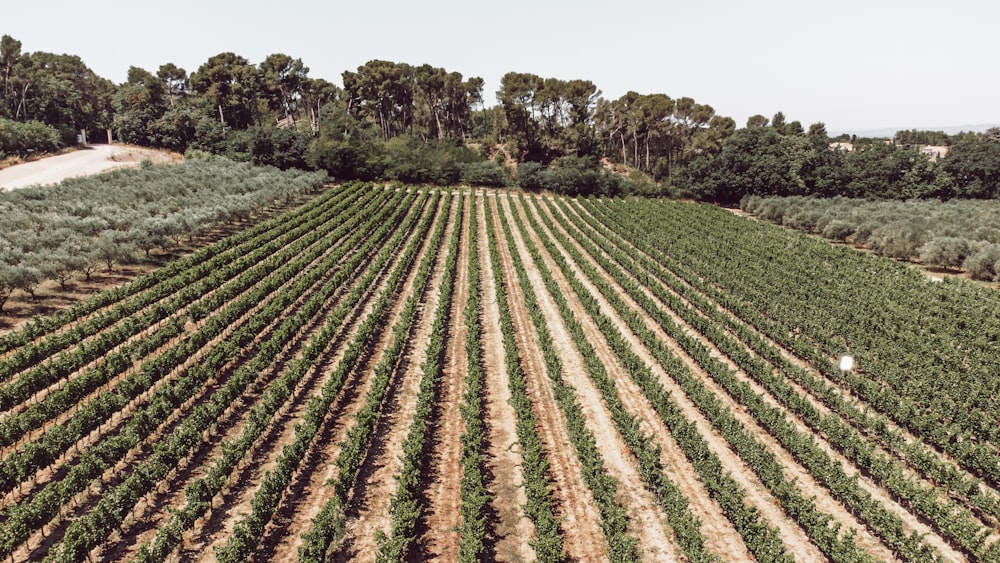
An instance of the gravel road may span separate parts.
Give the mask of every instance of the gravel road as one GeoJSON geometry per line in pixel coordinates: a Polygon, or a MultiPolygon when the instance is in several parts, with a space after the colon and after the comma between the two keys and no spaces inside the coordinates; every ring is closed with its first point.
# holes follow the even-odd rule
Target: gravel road
{"type": "Polygon", "coordinates": [[[154,152],[132,147],[117,145],[93,145],[88,148],[57,156],[17,165],[0,171],[0,189],[9,190],[36,185],[45,185],[57,183],[67,178],[95,174],[123,166],[136,166],[145,152],[154,152]]]}

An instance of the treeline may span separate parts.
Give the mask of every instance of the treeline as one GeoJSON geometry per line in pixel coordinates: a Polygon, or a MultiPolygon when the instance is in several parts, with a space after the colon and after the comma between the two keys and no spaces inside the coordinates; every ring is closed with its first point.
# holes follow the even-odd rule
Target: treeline
{"type": "Polygon", "coordinates": [[[810,195],[825,197],[841,196],[872,199],[951,198],[970,198],[983,199],[1000,197],[1000,130],[990,130],[984,133],[964,133],[953,138],[947,155],[936,161],[910,145],[901,145],[885,139],[865,139],[832,144],[822,123],[812,124],[806,132],[800,126],[787,126],[779,112],[772,123],[751,117],[746,128],[737,131],[725,141],[718,156],[697,159],[691,166],[685,189],[690,196],[731,205],[748,195],[773,196],[810,195]]]}
{"type": "Polygon", "coordinates": [[[663,94],[642,95],[632,92],[615,101],[605,100],[594,83],[581,79],[566,80],[512,72],[504,76],[496,105],[487,108],[481,79],[425,64],[419,66],[376,59],[342,75],[343,87],[312,76],[302,60],[278,52],[255,64],[231,51],[214,55],[192,72],[167,62],[156,69],[129,68],[126,82],[117,86],[94,75],[77,56],[24,52],[20,41],[3,35],[0,118],[19,124],[37,123],[45,127],[45,144],[5,134],[0,152],[11,155],[51,149],[52,132],[61,146],[72,144],[82,130],[90,140],[103,139],[108,131],[115,141],[182,152],[193,151],[224,155],[234,160],[287,168],[323,169],[338,179],[383,179],[419,183],[451,184],[461,182],[493,186],[515,185],[571,193],[615,193],[656,190],[656,181],[674,177],[695,155],[716,150],[735,127],[731,119],[715,116],[713,108],[688,98],[673,99],[663,94]]]}
{"type": "Polygon", "coordinates": [[[311,76],[303,60],[276,52],[257,64],[230,51],[214,55],[192,72],[167,62],[154,71],[130,67],[125,84],[116,85],[93,74],[77,56],[22,52],[21,42],[4,35],[0,46],[0,156],[41,152],[72,143],[81,130],[94,140],[110,133],[116,141],[183,152],[220,154],[237,161],[278,167],[324,170],[337,179],[392,180],[418,184],[510,186],[569,194],[664,194],[734,204],[747,195],[806,195],[878,198],[992,198],[1000,195],[1000,130],[951,136],[939,131],[898,131],[894,140],[830,138],[822,122],[806,127],[779,112],[771,118],[753,115],[743,128],[694,98],[632,92],[608,100],[591,80],[544,77],[529,73],[509,72],[502,77],[495,105],[487,106],[482,79],[431,66],[374,60],[342,74],[343,87],[311,76]],[[948,146],[948,155],[934,162],[916,148],[927,144],[948,146]]]}
{"type": "Polygon", "coordinates": [[[144,166],[137,170],[122,169],[98,176],[70,179],[56,185],[0,193],[0,310],[15,289],[34,298],[37,287],[45,280],[58,281],[64,289],[73,278],[82,275],[88,279],[99,269],[110,271],[117,264],[131,262],[139,251],[148,255],[154,249],[169,249],[216,225],[248,219],[263,209],[319,187],[327,180],[324,173],[286,172],[216,159],[212,161],[190,160],[178,166],[144,166]]]}

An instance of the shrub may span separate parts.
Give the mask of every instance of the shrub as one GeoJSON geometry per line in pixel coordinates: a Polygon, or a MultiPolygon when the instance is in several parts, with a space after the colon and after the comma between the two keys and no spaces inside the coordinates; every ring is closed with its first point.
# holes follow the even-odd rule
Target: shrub
{"type": "Polygon", "coordinates": [[[755,214],[759,211],[760,207],[764,201],[763,197],[756,195],[745,195],[740,201],[740,209],[748,213],[755,214]]]}
{"type": "Polygon", "coordinates": [[[975,280],[993,281],[998,279],[998,272],[1000,272],[1000,244],[994,243],[983,244],[963,261],[962,268],[975,280]]]}
{"type": "Polygon", "coordinates": [[[973,250],[973,245],[968,239],[957,237],[936,237],[920,247],[918,251],[921,262],[930,267],[955,269],[960,267],[973,250]]]}
{"type": "Polygon", "coordinates": [[[822,236],[829,239],[841,241],[846,241],[848,237],[854,234],[855,230],[852,224],[844,220],[834,219],[826,223],[822,230],[822,236]]]}
{"type": "Polygon", "coordinates": [[[918,255],[918,250],[924,243],[925,232],[916,225],[908,223],[895,222],[876,228],[872,233],[868,241],[868,247],[877,254],[903,260],[913,258],[918,255]]]}
{"type": "Polygon", "coordinates": [[[527,161],[519,163],[517,167],[516,178],[517,184],[522,190],[529,191],[541,191],[543,188],[543,179],[542,174],[545,167],[541,163],[535,162],[527,161]]]}
{"type": "Polygon", "coordinates": [[[508,184],[508,175],[505,168],[492,161],[483,161],[485,162],[463,163],[459,164],[459,174],[461,183],[477,186],[502,187],[508,184]]]}
{"type": "Polygon", "coordinates": [[[11,156],[25,156],[31,153],[53,152],[63,146],[60,133],[57,129],[36,121],[20,122],[0,118],[0,158],[11,156]]]}

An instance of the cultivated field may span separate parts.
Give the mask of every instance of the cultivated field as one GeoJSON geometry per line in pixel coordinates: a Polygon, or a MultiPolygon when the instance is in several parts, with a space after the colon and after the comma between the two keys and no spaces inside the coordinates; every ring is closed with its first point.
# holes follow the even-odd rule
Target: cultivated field
{"type": "Polygon", "coordinates": [[[135,281],[108,304],[77,308],[52,322],[36,322],[0,339],[0,556],[9,560],[276,561],[303,560],[784,561],[1000,561],[1000,392],[1000,299],[994,291],[961,282],[934,283],[902,265],[827,244],[708,206],[666,201],[547,198],[481,190],[406,190],[356,183],[327,190],[308,205],[213,245],[135,281]],[[837,360],[850,353],[858,368],[841,373],[837,360]]]}

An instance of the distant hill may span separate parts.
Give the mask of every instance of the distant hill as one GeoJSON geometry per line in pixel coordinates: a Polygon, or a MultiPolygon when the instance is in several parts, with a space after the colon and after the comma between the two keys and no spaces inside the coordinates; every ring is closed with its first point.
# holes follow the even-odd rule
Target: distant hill
{"type": "Polygon", "coordinates": [[[837,136],[841,134],[856,135],[859,137],[893,137],[897,131],[903,130],[934,131],[942,131],[947,134],[951,135],[963,132],[981,132],[991,127],[1000,127],[1000,124],[994,123],[992,124],[983,124],[952,126],[933,126],[921,127],[905,126],[889,128],[858,130],[850,129],[831,130],[830,135],[837,136]]]}

